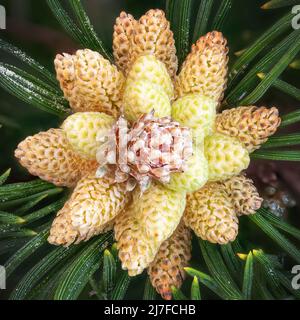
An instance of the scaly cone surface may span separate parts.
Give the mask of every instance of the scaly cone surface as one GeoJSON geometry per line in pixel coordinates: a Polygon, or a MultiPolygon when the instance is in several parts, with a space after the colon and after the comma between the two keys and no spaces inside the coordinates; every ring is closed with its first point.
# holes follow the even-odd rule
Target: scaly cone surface
{"type": "Polygon", "coordinates": [[[175,43],[173,33],[170,29],[170,24],[167,20],[163,11],[158,9],[155,10],[151,9],[137,21],[132,16],[122,12],[119,18],[117,18],[114,29],[113,46],[116,63],[124,73],[126,75],[137,58],[144,55],[153,55],[166,66],[167,69],[171,78],[174,78],[176,74],[178,66],[175,43]]]}
{"type": "Polygon", "coordinates": [[[115,122],[114,118],[104,113],[96,112],[77,112],[66,119],[63,123],[61,127],[64,131],[68,140],[74,151],[84,158],[95,160],[96,156],[97,148],[99,148],[101,144],[98,140],[97,137],[102,131],[104,136],[106,132],[108,132],[115,122]]]}
{"type": "Polygon", "coordinates": [[[176,79],[175,88],[177,98],[182,97],[187,94],[193,93],[197,93],[209,98],[210,98],[219,104],[222,101],[227,82],[228,60],[228,55],[227,41],[220,32],[214,31],[199,38],[199,40],[193,45],[190,53],[187,57],[183,64],[179,74],[176,79]]]}
{"type": "Polygon", "coordinates": [[[253,183],[253,181],[245,176],[242,174],[225,181],[224,182],[227,192],[231,199],[234,205],[236,213],[240,216],[241,215],[246,215],[255,214],[257,210],[261,207],[263,200],[259,195],[257,190],[253,183]]]}
{"type": "Polygon", "coordinates": [[[126,193],[126,187],[122,184],[110,184],[109,180],[95,178],[93,174],[83,178],[79,181],[71,197],[60,211],[51,228],[49,240],[52,244],[57,244],[69,245],[77,239],[77,242],[86,241],[93,236],[103,233],[111,229],[115,219],[120,212],[124,209],[130,198],[130,195],[126,193]],[[61,228],[65,224],[66,231],[64,236],[61,228]]]}
{"type": "Polygon", "coordinates": [[[18,147],[15,152],[15,156],[19,159],[20,164],[26,168],[31,174],[37,176],[58,186],[74,187],[80,178],[89,173],[96,172],[97,166],[98,166],[96,161],[82,159],[78,154],[74,152],[63,130],[59,129],[51,129],[45,132],[41,132],[33,136],[28,137],[18,145],[18,147]]]}
{"type": "Polygon", "coordinates": [[[117,70],[116,66],[112,65],[97,52],[87,49],[82,50],[78,50],[75,55],[65,54],[61,55],[57,55],[54,62],[58,80],[66,98],[75,112],[93,111],[98,112],[104,112],[116,117],[119,115],[124,81],[124,76],[117,70]]]}
{"type": "Polygon", "coordinates": [[[119,252],[119,257],[122,263],[123,269],[127,269],[130,276],[134,276],[141,273],[154,259],[162,243],[171,236],[177,227],[182,217],[186,201],[186,194],[183,192],[175,192],[167,189],[157,183],[153,183],[141,196],[139,189],[135,189],[133,193],[133,203],[121,215],[117,217],[114,230],[119,252]]]}
{"type": "Polygon", "coordinates": [[[176,230],[170,238],[163,242],[154,260],[148,268],[148,273],[153,286],[162,297],[163,299],[170,300],[172,297],[171,285],[180,288],[185,278],[185,274],[184,267],[186,267],[191,257],[191,230],[185,226],[184,223],[180,223],[176,230]]]}
{"type": "Polygon", "coordinates": [[[217,115],[215,127],[218,132],[237,138],[247,149],[250,153],[254,151],[267,141],[269,137],[275,133],[281,122],[279,115],[278,109],[274,107],[268,109],[264,107],[246,106],[248,107],[239,107],[223,111],[221,114],[217,115]]]}
{"type": "Polygon", "coordinates": [[[195,232],[197,236],[204,240],[208,240],[212,243],[225,244],[229,242],[234,241],[238,233],[238,219],[234,207],[223,183],[217,182],[206,184],[203,188],[192,194],[188,194],[186,210],[184,214],[184,223],[188,226],[195,232]]]}

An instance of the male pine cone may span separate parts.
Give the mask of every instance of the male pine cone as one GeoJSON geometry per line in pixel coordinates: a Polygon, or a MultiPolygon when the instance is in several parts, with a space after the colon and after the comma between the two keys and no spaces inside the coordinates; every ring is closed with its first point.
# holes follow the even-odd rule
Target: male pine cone
{"type": "Polygon", "coordinates": [[[250,153],[254,151],[267,141],[269,137],[275,133],[281,122],[277,108],[273,107],[269,109],[264,107],[246,106],[235,108],[223,111],[222,113],[217,115],[215,127],[218,132],[238,139],[250,153]]]}
{"type": "Polygon", "coordinates": [[[239,175],[225,181],[224,182],[227,192],[234,206],[237,215],[247,215],[254,214],[261,206],[263,199],[259,195],[257,190],[253,183],[253,181],[242,174],[239,175]]]}
{"type": "Polygon", "coordinates": [[[169,300],[172,298],[172,292],[171,287],[174,286],[178,288],[182,285],[185,275],[184,267],[186,267],[191,257],[191,234],[190,229],[181,222],[171,237],[163,242],[153,262],[148,266],[148,273],[153,286],[164,299],[169,300]]]}
{"type": "Polygon", "coordinates": [[[124,76],[117,69],[117,67],[111,64],[98,53],[88,49],[78,50],[75,55],[64,54],[56,56],[54,63],[56,68],[57,78],[64,93],[65,98],[69,101],[72,108],[75,112],[94,111],[107,113],[115,117],[118,116],[121,103],[122,90],[124,82],[124,76]]]}
{"type": "Polygon", "coordinates": [[[118,66],[126,76],[130,68],[139,56],[144,55],[154,55],[159,60],[165,64],[171,77],[174,78],[176,74],[178,65],[175,44],[172,31],[170,29],[170,24],[166,18],[162,10],[154,9],[150,10],[137,21],[130,15],[122,12],[117,20],[114,28],[113,41],[114,55],[117,67],[118,66]]]}
{"type": "Polygon", "coordinates": [[[73,150],[68,140],[64,131],[60,129],[51,129],[45,132],[41,132],[33,136],[29,136],[19,144],[15,152],[15,156],[19,159],[20,164],[26,168],[33,175],[37,176],[58,186],[74,187],[80,178],[87,174],[95,171],[98,165],[96,161],[87,160],[82,158],[75,152],[73,150]]]}
{"type": "Polygon", "coordinates": [[[184,216],[184,223],[188,226],[195,232],[197,236],[204,240],[207,240],[213,243],[225,244],[229,242],[234,241],[238,233],[238,219],[234,207],[223,183],[219,182],[207,183],[203,188],[192,194],[188,194],[187,199],[187,204],[184,216]]]}
{"type": "Polygon", "coordinates": [[[123,269],[127,269],[130,276],[134,276],[141,273],[154,259],[162,243],[172,235],[179,223],[183,214],[186,202],[185,199],[185,192],[177,192],[167,189],[159,183],[152,182],[151,186],[141,195],[139,190],[136,188],[133,193],[133,200],[131,204],[116,220],[114,231],[120,258],[123,269]]]}
{"type": "Polygon", "coordinates": [[[57,245],[61,244],[67,246],[77,239],[78,242],[87,240],[96,235],[103,233],[111,228],[113,222],[116,217],[125,207],[129,199],[126,190],[125,184],[111,184],[108,180],[95,178],[93,174],[85,177],[79,181],[71,197],[60,211],[51,228],[50,233],[49,242],[57,245]],[[65,235],[62,234],[62,225],[65,225],[66,230],[65,235]]]}
{"type": "Polygon", "coordinates": [[[222,101],[226,85],[228,54],[227,42],[221,32],[213,31],[200,38],[192,47],[191,53],[187,57],[183,64],[180,72],[176,80],[175,89],[177,98],[192,93],[197,93],[212,99],[213,100],[218,103],[222,101]]]}

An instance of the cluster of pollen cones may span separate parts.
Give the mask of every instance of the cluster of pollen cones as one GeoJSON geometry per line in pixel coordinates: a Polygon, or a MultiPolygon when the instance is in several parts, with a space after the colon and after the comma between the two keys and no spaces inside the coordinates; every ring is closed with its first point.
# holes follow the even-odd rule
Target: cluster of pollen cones
{"type": "Polygon", "coordinates": [[[133,277],[147,269],[152,284],[164,299],[171,299],[171,286],[180,287],[185,275],[184,268],[188,265],[191,255],[191,230],[202,239],[213,243],[224,244],[234,240],[238,233],[239,216],[254,214],[262,202],[253,183],[243,172],[248,167],[250,160],[249,154],[260,147],[278,128],[280,121],[277,108],[243,106],[219,112],[227,80],[228,49],[226,40],[220,32],[214,31],[202,37],[193,45],[179,71],[173,34],[162,10],[150,10],[138,20],[123,11],[116,21],[113,37],[114,65],[99,54],[88,49],[79,50],[73,55],[69,54],[57,55],[55,65],[58,81],[74,113],[65,119],[60,129],[51,129],[26,138],[18,147],[15,153],[21,164],[32,174],[57,185],[73,188],[73,193],[53,222],[48,241],[55,245],[69,246],[113,229],[123,268],[133,277]],[[126,120],[127,124],[121,129],[120,124],[126,120]]]}

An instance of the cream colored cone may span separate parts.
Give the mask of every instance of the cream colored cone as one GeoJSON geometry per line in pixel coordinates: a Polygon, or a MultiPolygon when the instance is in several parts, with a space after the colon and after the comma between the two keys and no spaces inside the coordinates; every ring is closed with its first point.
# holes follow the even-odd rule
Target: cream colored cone
{"type": "Polygon", "coordinates": [[[223,183],[209,183],[197,192],[188,195],[186,210],[184,216],[184,223],[188,226],[195,232],[197,236],[204,240],[207,240],[212,243],[225,244],[229,242],[234,241],[238,233],[238,219],[234,207],[223,183]]]}
{"type": "Polygon", "coordinates": [[[178,65],[175,43],[173,33],[170,29],[170,24],[167,20],[163,11],[158,9],[152,9],[140,18],[132,38],[132,53],[131,62],[134,63],[139,56],[150,54],[155,55],[155,57],[165,64],[171,77],[174,78],[176,74],[178,65]]]}
{"type": "Polygon", "coordinates": [[[28,137],[18,145],[18,147],[15,152],[15,155],[18,159],[21,165],[27,169],[31,174],[37,176],[58,186],[62,186],[73,187],[81,177],[91,172],[95,172],[98,165],[96,161],[82,159],[79,155],[74,152],[66,137],[66,134],[60,129],[51,129],[45,132],[41,132],[33,136],[28,137]]]}
{"type": "Polygon", "coordinates": [[[226,110],[217,116],[215,127],[218,132],[237,138],[246,147],[249,152],[252,152],[259,148],[262,144],[266,142],[268,138],[275,133],[281,122],[279,115],[278,109],[274,107],[269,109],[261,107],[248,106],[250,107],[240,107],[226,110]]]}
{"type": "Polygon", "coordinates": [[[75,112],[93,111],[106,113],[115,117],[119,114],[120,110],[124,80],[122,73],[117,70],[116,66],[111,65],[109,61],[105,59],[97,52],[92,51],[88,49],[78,50],[75,55],[64,54],[56,56],[54,63],[56,68],[57,78],[64,93],[65,98],[69,101],[72,108],[75,112]]]}
{"type": "Polygon", "coordinates": [[[247,215],[254,214],[261,206],[263,199],[259,196],[258,192],[251,179],[248,178],[244,175],[239,175],[231,178],[231,179],[224,181],[224,184],[233,204],[238,215],[247,215]]]}
{"type": "MultiPolygon", "coordinates": [[[[61,245],[67,247],[74,243],[78,244],[82,241],[87,241],[89,238],[84,235],[81,235],[78,228],[74,227],[72,223],[71,210],[70,203],[71,202],[67,201],[62,209],[58,213],[52,224],[50,231],[50,234],[48,238],[48,242],[53,245],[61,245]]],[[[108,222],[97,230],[97,234],[105,233],[113,229],[115,219],[108,222]]]]}
{"type": "Polygon", "coordinates": [[[128,70],[131,63],[132,48],[131,45],[132,38],[134,35],[135,30],[137,26],[137,22],[132,15],[128,14],[125,12],[121,12],[119,17],[117,19],[114,27],[113,40],[113,51],[115,62],[119,69],[126,73],[128,70]]]}
{"type": "Polygon", "coordinates": [[[177,97],[182,97],[187,94],[193,93],[197,93],[212,99],[218,103],[222,101],[227,81],[227,73],[228,55],[227,41],[220,32],[214,31],[202,37],[192,46],[191,52],[187,57],[183,64],[180,72],[176,80],[176,84],[175,88],[177,97]]]}
{"type": "Polygon", "coordinates": [[[124,209],[130,198],[130,194],[126,193],[126,184],[111,184],[109,180],[103,178],[99,179],[93,175],[82,178],[78,183],[69,201],[70,214],[72,225],[78,231],[80,238],[86,240],[94,236],[103,232],[103,229],[106,229],[108,223],[114,220],[119,213],[124,209]]]}

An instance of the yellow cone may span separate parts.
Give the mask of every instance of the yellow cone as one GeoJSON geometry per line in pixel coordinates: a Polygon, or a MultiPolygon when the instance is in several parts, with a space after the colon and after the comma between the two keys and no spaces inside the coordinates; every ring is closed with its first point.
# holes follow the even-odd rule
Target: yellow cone
{"type": "Polygon", "coordinates": [[[178,225],[182,216],[185,206],[185,193],[176,192],[169,190],[158,184],[152,183],[149,189],[141,195],[139,189],[134,190],[133,201],[129,208],[117,217],[115,227],[115,235],[117,242],[117,246],[119,250],[119,257],[122,263],[123,269],[127,269],[130,276],[140,274],[154,259],[161,245],[166,239],[170,237],[178,225]]]}
{"type": "Polygon", "coordinates": [[[115,122],[114,118],[104,113],[96,112],[78,112],[68,117],[61,126],[65,133],[67,138],[73,149],[76,152],[82,157],[89,159],[96,159],[97,148],[101,145],[97,138],[98,134],[100,134],[103,130],[103,135],[109,131],[115,122]]]}
{"type": "Polygon", "coordinates": [[[217,103],[213,100],[202,95],[198,94],[190,94],[178,99],[178,100],[172,104],[172,118],[176,121],[178,121],[181,125],[186,126],[192,129],[194,138],[197,139],[197,143],[201,143],[206,136],[212,134],[214,127],[215,118],[216,114],[216,107],[217,103]]]}
{"type": "Polygon", "coordinates": [[[168,188],[177,191],[184,191],[188,193],[197,191],[199,189],[204,186],[208,179],[208,163],[204,155],[203,149],[203,145],[198,147],[194,146],[193,154],[187,161],[187,168],[185,172],[181,173],[174,173],[171,175],[171,179],[169,183],[164,185],[168,188]]]}
{"type": "Polygon", "coordinates": [[[136,121],[142,114],[149,113],[153,110],[155,110],[155,117],[161,118],[167,116],[171,116],[171,108],[170,101],[167,95],[163,89],[158,85],[151,83],[153,82],[142,80],[130,82],[126,85],[123,99],[124,113],[127,120],[132,121],[136,121]]]}
{"type": "Polygon", "coordinates": [[[237,139],[231,137],[216,133],[216,134],[209,136],[205,139],[204,147],[204,151],[206,159],[208,160],[209,180],[213,181],[224,180],[238,174],[247,168],[250,162],[249,153],[237,139]]]}

